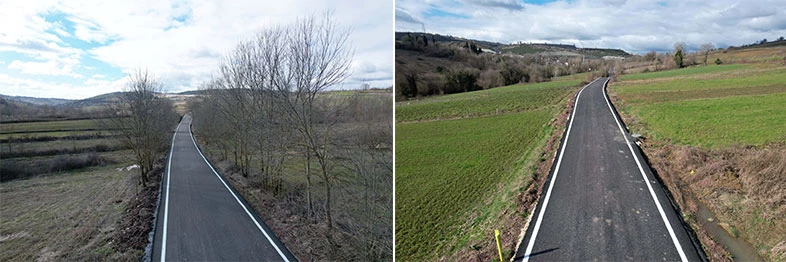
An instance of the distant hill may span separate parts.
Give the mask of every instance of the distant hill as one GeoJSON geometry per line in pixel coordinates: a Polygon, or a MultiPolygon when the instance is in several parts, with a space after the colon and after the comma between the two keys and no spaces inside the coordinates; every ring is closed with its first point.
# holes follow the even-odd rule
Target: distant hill
{"type": "Polygon", "coordinates": [[[36,105],[45,105],[54,106],[64,104],[75,101],[75,100],[55,98],[39,98],[35,97],[17,96],[11,96],[0,94],[0,96],[6,100],[16,102],[20,102],[25,104],[36,105]]]}
{"type": "Polygon", "coordinates": [[[428,33],[396,32],[395,47],[395,75],[396,97],[398,101],[420,97],[475,91],[520,83],[532,83],[548,81],[555,77],[588,72],[607,72],[609,58],[631,56],[626,51],[617,49],[591,48],[578,48],[573,45],[553,44],[543,43],[539,44],[527,43],[508,44],[428,33]]]}
{"type": "Polygon", "coordinates": [[[453,46],[463,46],[467,43],[474,43],[480,48],[489,51],[496,51],[502,53],[506,53],[522,55],[531,54],[535,55],[564,57],[575,56],[587,56],[591,58],[601,58],[605,56],[612,56],[627,57],[632,55],[621,49],[599,48],[579,48],[574,45],[543,43],[522,43],[506,44],[490,41],[471,39],[455,36],[428,33],[410,32],[395,32],[396,42],[404,41],[408,38],[416,38],[422,42],[424,35],[427,42],[453,46]]]}
{"type": "Polygon", "coordinates": [[[742,45],[739,47],[729,46],[730,51],[731,50],[735,50],[753,48],[775,47],[776,46],[786,46],[786,40],[782,37],[780,37],[780,38],[774,41],[760,41],[752,44],[742,45]]]}
{"type": "Polygon", "coordinates": [[[181,95],[201,95],[206,92],[203,90],[188,90],[190,91],[185,91],[177,93],[174,94],[181,95]]]}
{"type": "Polygon", "coordinates": [[[98,106],[111,104],[119,101],[122,92],[114,92],[110,93],[104,94],[80,100],[76,100],[62,105],[64,107],[79,107],[98,106]]]}

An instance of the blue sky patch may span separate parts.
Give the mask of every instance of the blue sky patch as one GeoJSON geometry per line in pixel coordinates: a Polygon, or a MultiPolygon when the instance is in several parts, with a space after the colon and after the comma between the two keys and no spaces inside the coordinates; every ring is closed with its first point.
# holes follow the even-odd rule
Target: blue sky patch
{"type": "MultiPolygon", "coordinates": [[[[524,0],[523,2],[530,4],[541,5],[543,5],[554,2],[557,2],[557,0],[524,0]]],[[[567,2],[571,2],[573,1],[569,1],[567,2]]]]}
{"type": "Polygon", "coordinates": [[[433,8],[430,8],[425,12],[422,14],[426,17],[443,17],[456,18],[460,18],[465,19],[470,18],[469,16],[460,14],[452,13],[448,12],[435,8],[431,7],[433,8]]]}

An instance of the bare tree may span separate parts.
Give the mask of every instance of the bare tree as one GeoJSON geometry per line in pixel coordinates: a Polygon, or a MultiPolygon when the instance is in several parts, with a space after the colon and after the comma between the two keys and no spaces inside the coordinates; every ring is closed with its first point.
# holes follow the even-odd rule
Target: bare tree
{"type": "Polygon", "coordinates": [[[305,18],[292,25],[269,28],[258,33],[254,39],[240,43],[227,57],[215,78],[205,86],[210,90],[209,97],[230,131],[235,162],[246,177],[250,172],[252,146],[260,153],[259,164],[261,173],[274,189],[279,188],[282,167],[290,147],[295,146],[301,149],[305,159],[306,195],[309,214],[313,214],[312,193],[312,159],[318,164],[318,175],[325,183],[325,215],[328,225],[332,227],[331,202],[331,186],[333,182],[332,161],[335,153],[334,128],[346,105],[346,99],[336,99],[323,92],[327,88],[341,83],[348,77],[353,53],[348,43],[349,30],[338,26],[329,12],[319,19],[313,16],[305,18]]]}
{"type": "Polygon", "coordinates": [[[319,176],[323,179],[326,193],[325,202],[325,214],[328,226],[332,228],[332,220],[330,204],[331,196],[331,182],[330,163],[332,159],[331,151],[333,130],[330,124],[319,117],[326,117],[330,115],[319,111],[330,107],[317,107],[318,99],[331,99],[321,94],[326,88],[341,83],[349,76],[353,52],[347,41],[350,33],[349,29],[340,28],[333,19],[331,13],[325,13],[319,21],[313,16],[304,18],[288,28],[285,42],[287,47],[281,52],[286,54],[280,64],[280,69],[275,70],[272,81],[276,89],[276,94],[281,96],[280,101],[288,121],[296,131],[302,144],[307,152],[306,168],[307,184],[310,192],[310,165],[311,157],[315,158],[320,168],[319,176]]]}
{"type": "Polygon", "coordinates": [[[651,51],[645,54],[643,59],[646,61],[655,61],[657,56],[657,53],[655,51],[651,51]]]}
{"type": "Polygon", "coordinates": [[[700,51],[704,56],[703,61],[704,65],[707,65],[707,62],[709,53],[715,49],[715,46],[711,43],[705,43],[700,46],[700,51]]]}
{"type": "Polygon", "coordinates": [[[130,75],[125,91],[120,96],[120,103],[110,109],[117,117],[110,118],[104,122],[117,132],[123,144],[131,148],[134,153],[136,164],[140,166],[140,183],[145,187],[147,183],[147,178],[156,160],[163,156],[168,147],[172,133],[172,127],[177,118],[172,102],[166,98],[158,97],[163,87],[149,72],[140,70],[130,75]]]}

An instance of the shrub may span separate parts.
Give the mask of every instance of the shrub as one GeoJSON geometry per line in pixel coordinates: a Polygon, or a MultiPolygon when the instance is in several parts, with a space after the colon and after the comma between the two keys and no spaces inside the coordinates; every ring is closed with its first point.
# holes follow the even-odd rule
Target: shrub
{"type": "Polygon", "coordinates": [[[518,63],[511,61],[506,61],[503,65],[501,71],[500,69],[500,74],[502,78],[503,84],[504,86],[515,84],[522,82],[529,82],[530,76],[526,69],[518,63]]]}
{"type": "Polygon", "coordinates": [[[678,68],[682,68],[683,66],[683,58],[684,58],[682,50],[677,50],[675,53],[674,58],[675,64],[677,67],[678,68]]]}
{"type": "Polygon", "coordinates": [[[418,87],[418,95],[423,96],[438,95],[443,93],[444,87],[445,78],[442,74],[432,73],[428,73],[423,75],[419,80],[417,85],[418,87]]]}
{"type": "Polygon", "coordinates": [[[399,88],[401,92],[404,97],[411,98],[416,96],[418,91],[417,86],[417,74],[409,72],[409,73],[402,72],[402,74],[405,79],[406,80],[399,83],[399,88]]]}
{"type": "Polygon", "coordinates": [[[501,75],[500,71],[488,69],[480,73],[479,77],[477,82],[480,87],[484,89],[488,89],[504,85],[501,75]]]}
{"type": "Polygon", "coordinates": [[[715,63],[717,65],[721,65],[723,63],[720,58],[716,58],[715,63]]]}
{"type": "Polygon", "coordinates": [[[0,166],[0,181],[4,182],[10,180],[27,178],[41,174],[63,172],[94,166],[98,166],[116,163],[115,160],[101,156],[96,153],[89,153],[78,155],[59,155],[53,158],[29,161],[22,161],[4,160],[0,166]]]}
{"type": "Polygon", "coordinates": [[[447,94],[465,92],[480,90],[480,88],[476,82],[479,75],[479,70],[470,68],[465,69],[453,70],[448,73],[445,85],[444,93],[447,94]]]}

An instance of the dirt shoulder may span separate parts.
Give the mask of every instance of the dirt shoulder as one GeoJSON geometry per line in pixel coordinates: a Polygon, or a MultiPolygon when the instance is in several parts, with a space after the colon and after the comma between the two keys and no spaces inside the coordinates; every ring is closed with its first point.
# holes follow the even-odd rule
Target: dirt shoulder
{"type": "Polygon", "coordinates": [[[733,256],[723,244],[718,241],[719,236],[712,234],[701,224],[705,223],[699,213],[701,206],[705,206],[714,214],[715,218],[704,218],[719,225],[734,238],[739,238],[751,244],[762,259],[773,261],[781,261],[786,259],[786,144],[782,143],[758,147],[735,147],[713,150],[690,146],[679,146],[664,142],[650,142],[643,145],[644,150],[653,166],[674,196],[684,213],[686,219],[697,233],[711,260],[730,260],[733,256]]]}

